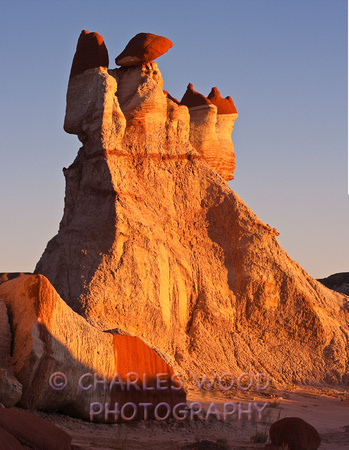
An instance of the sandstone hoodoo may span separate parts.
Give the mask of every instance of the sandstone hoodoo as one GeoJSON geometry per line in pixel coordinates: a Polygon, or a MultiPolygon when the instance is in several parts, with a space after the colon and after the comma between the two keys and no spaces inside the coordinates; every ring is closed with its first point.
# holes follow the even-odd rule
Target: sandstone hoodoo
{"type": "Polygon", "coordinates": [[[167,38],[149,33],[139,33],[131,39],[121,54],[116,57],[115,61],[117,65],[125,67],[130,66],[135,66],[148,63],[154,60],[168,51],[174,44],[167,38]]]}
{"type": "Polygon", "coordinates": [[[58,233],[49,243],[36,268],[36,273],[45,275],[66,303],[86,320],[93,329],[124,332],[138,337],[158,351],[166,362],[189,379],[194,374],[232,373],[237,376],[244,372],[265,373],[276,381],[299,382],[306,381],[347,382],[349,319],[346,296],[329,290],[307,274],[278,244],[276,230],[261,221],[230,188],[225,180],[233,178],[234,160],[230,134],[237,115],[229,98],[223,100],[214,88],[210,99],[201,95],[199,104],[179,104],[164,95],[162,77],[155,63],[147,62],[138,55],[140,65],[108,70],[102,67],[87,70],[70,81],[68,88],[66,116],[70,132],[78,135],[83,144],[73,164],[64,171],[66,179],[65,209],[58,233]]]}
{"type": "Polygon", "coordinates": [[[216,87],[213,87],[207,98],[217,107],[217,118],[215,126],[216,132],[220,147],[219,160],[218,159],[216,170],[226,181],[232,179],[235,171],[235,165],[236,167],[235,158],[234,147],[231,139],[231,135],[234,127],[234,123],[238,116],[234,103],[230,96],[222,98],[219,91],[216,87]]]}

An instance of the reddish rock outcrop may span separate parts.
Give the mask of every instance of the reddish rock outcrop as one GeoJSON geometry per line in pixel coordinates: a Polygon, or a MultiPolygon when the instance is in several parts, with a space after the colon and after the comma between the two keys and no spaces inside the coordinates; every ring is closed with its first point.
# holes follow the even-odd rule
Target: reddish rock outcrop
{"type": "Polygon", "coordinates": [[[149,33],[139,33],[131,39],[121,54],[118,55],[115,60],[116,64],[120,66],[135,66],[149,63],[165,53],[174,45],[168,38],[149,33]]]}
{"type": "Polygon", "coordinates": [[[8,318],[7,309],[5,304],[0,298],[0,368],[8,368],[10,364],[10,357],[11,341],[12,337],[8,318]]]}
{"type": "Polygon", "coordinates": [[[103,39],[98,33],[83,30],[80,35],[78,42],[71,69],[70,78],[74,77],[81,74],[87,70],[96,68],[100,66],[108,69],[109,61],[108,52],[103,39]]]}
{"type": "Polygon", "coordinates": [[[230,96],[226,97],[227,98],[222,98],[219,91],[217,87],[213,87],[210,93],[207,98],[217,107],[217,113],[218,115],[223,114],[237,114],[237,110],[236,109],[233,101],[230,96]]]}
{"type": "Polygon", "coordinates": [[[193,89],[193,86],[190,82],[187,87],[187,89],[184,95],[181,100],[180,104],[187,106],[188,108],[192,108],[204,106],[212,104],[211,103],[211,101],[203,95],[193,89]]]}
{"type": "Polygon", "coordinates": [[[319,434],[315,428],[301,418],[293,417],[286,417],[272,424],[269,433],[271,443],[279,447],[286,446],[288,450],[317,450],[321,443],[321,439],[319,434]]]}
{"type": "Polygon", "coordinates": [[[12,449],[15,450],[23,448],[22,445],[37,450],[71,450],[71,436],[63,430],[52,424],[33,414],[13,409],[0,408],[0,438],[1,436],[1,429],[13,436],[14,439],[9,439],[9,446],[5,447],[8,450],[12,449]],[[19,447],[15,441],[21,444],[19,447]]]}
{"type": "MultiPolygon", "coordinates": [[[[174,372],[161,358],[157,353],[138,338],[133,336],[105,333],[91,326],[80,316],[72,311],[58,295],[47,279],[41,275],[25,275],[0,285],[0,293],[12,315],[14,330],[14,343],[13,356],[15,375],[23,385],[23,394],[19,405],[25,408],[48,410],[57,410],[89,420],[91,403],[110,404],[119,403],[120,409],[126,402],[151,402],[155,407],[148,407],[150,415],[157,404],[163,401],[173,406],[178,403],[185,402],[185,391],[172,389],[172,385],[178,386],[178,382],[171,381],[174,372]],[[132,372],[139,375],[138,388],[132,387],[128,390],[120,390],[120,383],[109,389],[114,376],[118,374],[116,381],[120,378],[127,381],[126,374],[132,372]],[[156,387],[156,374],[164,374],[163,378],[169,387],[167,390],[143,390],[143,374],[146,374],[147,386],[156,387]],[[85,387],[95,382],[96,388],[84,390],[81,385],[85,387]],[[67,384],[64,389],[57,389],[65,380],[67,384]],[[65,374],[51,378],[56,372],[65,374]],[[81,377],[89,373],[85,378],[80,383],[81,377]]],[[[93,417],[95,421],[106,421],[104,413],[93,417]]]]}
{"type": "Polygon", "coordinates": [[[17,439],[11,434],[4,430],[4,429],[0,428],[0,450],[23,450],[23,447],[17,439]]]}

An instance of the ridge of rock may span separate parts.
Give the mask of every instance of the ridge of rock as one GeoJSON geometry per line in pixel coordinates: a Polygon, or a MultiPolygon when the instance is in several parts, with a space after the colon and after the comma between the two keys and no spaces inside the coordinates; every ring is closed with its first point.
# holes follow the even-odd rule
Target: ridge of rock
{"type": "Polygon", "coordinates": [[[167,52],[174,44],[167,38],[150,33],[139,33],[131,39],[124,49],[115,59],[115,63],[120,66],[135,66],[148,63],[152,61],[167,52]]]}

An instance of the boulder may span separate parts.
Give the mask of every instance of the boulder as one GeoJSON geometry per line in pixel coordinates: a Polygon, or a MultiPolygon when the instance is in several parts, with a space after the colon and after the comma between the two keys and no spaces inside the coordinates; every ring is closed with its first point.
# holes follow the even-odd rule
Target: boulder
{"type": "MultiPolygon", "coordinates": [[[[14,450],[22,448],[22,446],[18,447],[16,441],[23,445],[27,446],[36,450],[71,450],[71,436],[63,430],[39,417],[33,414],[23,411],[4,408],[6,409],[0,409],[0,438],[1,436],[1,429],[13,436],[15,440],[9,440],[14,450]]],[[[6,450],[10,450],[11,447],[6,447],[6,450]]]]}
{"type": "Polygon", "coordinates": [[[70,74],[70,79],[90,69],[101,67],[108,69],[109,61],[108,52],[103,39],[98,33],[85,30],[83,30],[80,35],[73,61],[70,74]]]}
{"type": "Polygon", "coordinates": [[[319,434],[314,427],[302,419],[297,417],[286,417],[272,424],[269,433],[271,443],[277,446],[287,446],[288,450],[317,450],[321,443],[321,439],[319,434]]]}
{"type": "Polygon", "coordinates": [[[164,37],[149,33],[139,33],[131,39],[123,51],[115,59],[116,64],[123,67],[142,65],[151,62],[168,51],[174,44],[168,39],[164,37]]]}
{"type": "Polygon", "coordinates": [[[14,376],[10,375],[6,369],[0,369],[0,401],[6,408],[10,408],[16,405],[20,400],[22,396],[22,385],[14,376]]]}
{"type": "Polygon", "coordinates": [[[4,430],[4,429],[0,428],[0,450],[23,450],[23,447],[17,439],[11,434],[4,430]]]}
{"type": "MultiPolygon", "coordinates": [[[[23,386],[23,394],[19,406],[26,408],[50,411],[57,410],[88,420],[90,419],[90,403],[98,403],[102,405],[118,403],[121,407],[128,402],[140,403],[145,401],[153,404],[149,408],[150,415],[158,403],[165,402],[172,406],[185,401],[185,392],[181,389],[170,388],[176,384],[173,371],[156,352],[135,336],[105,333],[88,324],[85,319],[73,312],[59,296],[46,278],[41,275],[24,275],[0,286],[0,293],[12,315],[15,333],[13,356],[15,375],[23,386]],[[132,378],[139,387],[130,385],[130,390],[122,389],[122,383],[111,383],[115,376],[115,381],[127,379],[127,374],[132,372],[139,375],[138,381],[136,375],[132,378]],[[164,386],[167,382],[168,389],[162,390],[156,389],[157,374],[163,374],[164,386]],[[144,386],[143,374],[146,374],[146,382],[152,389],[147,390],[144,386]],[[88,390],[83,388],[92,385],[88,390]]],[[[105,418],[104,413],[94,417],[95,421],[113,421],[113,416],[105,418]]]]}

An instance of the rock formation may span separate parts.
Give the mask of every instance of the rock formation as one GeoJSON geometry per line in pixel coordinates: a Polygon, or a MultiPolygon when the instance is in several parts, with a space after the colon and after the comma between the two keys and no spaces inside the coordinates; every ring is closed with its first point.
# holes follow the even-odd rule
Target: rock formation
{"type": "Polygon", "coordinates": [[[0,449],[9,450],[33,449],[38,450],[71,450],[71,444],[72,438],[68,433],[47,421],[33,414],[16,410],[0,409],[0,449]]]}
{"type": "Polygon", "coordinates": [[[297,417],[286,417],[276,422],[271,425],[269,434],[271,443],[277,447],[275,448],[282,448],[286,447],[289,450],[317,450],[321,443],[321,437],[314,427],[302,419],[297,417]]]}
{"type": "Polygon", "coordinates": [[[115,58],[116,65],[127,67],[128,66],[135,66],[149,63],[168,51],[174,44],[167,38],[149,33],[140,33],[131,39],[122,53],[115,58]]]}
{"type": "MultiPolygon", "coordinates": [[[[188,108],[162,93],[162,78],[152,61],[132,67],[109,70],[100,67],[88,70],[69,81],[65,129],[78,135],[83,144],[73,164],[64,171],[66,179],[65,209],[58,234],[50,241],[35,271],[46,276],[67,304],[99,330],[120,330],[139,337],[161,352],[169,363],[189,380],[194,372],[199,374],[261,372],[278,381],[297,382],[313,381],[344,382],[348,369],[349,312],[343,295],[330,291],[308,275],[278,244],[276,230],[263,223],[228,186],[224,179],[235,164],[230,160],[225,164],[220,155],[231,151],[226,140],[237,114],[224,108],[232,103],[221,102],[215,89],[209,99],[188,108]],[[218,172],[223,167],[223,178],[218,172]]],[[[196,94],[190,85],[188,95],[196,94]]]]}
{"type": "MultiPolygon", "coordinates": [[[[147,402],[152,403],[153,407],[149,406],[149,418],[153,413],[154,407],[161,402],[166,402],[172,406],[185,401],[184,389],[179,389],[179,380],[174,375],[173,371],[154,350],[150,348],[137,337],[117,334],[105,333],[88,324],[82,317],[72,311],[60,297],[46,278],[41,275],[24,275],[0,285],[0,295],[11,314],[14,332],[13,341],[14,373],[23,386],[23,394],[18,405],[30,409],[39,409],[49,411],[58,410],[84,419],[89,420],[91,403],[110,404],[113,411],[115,402],[119,403],[119,409],[128,402],[138,403],[147,402]],[[127,383],[127,374],[132,372],[140,377],[137,382],[135,375],[128,379],[137,383],[138,388],[130,384],[130,389],[120,389],[122,382],[116,383],[120,379],[127,383]],[[158,390],[156,386],[157,374],[162,374],[163,386],[168,385],[168,390],[158,390]],[[63,389],[54,389],[64,382],[68,385],[63,389]],[[84,387],[94,384],[93,388],[85,390],[81,386],[81,382],[84,387]],[[56,373],[64,375],[51,378],[56,373]],[[147,375],[144,385],[143,374],[147,375]]],[[[103,413],[92,418],[96,421],[107,421],[103,413]]],[[[107,418],[113,422],[114,415],[107,418]]],[[[139,416],[143,417],[140,409],[139,416]]]]}
{"type": "Polygon", "coordinates": [[[73,61],[70,76],[72,78],[86,71],[86,70],[95,68],[101,66],[107,69],[109,64],[108,52],[103,39],[98,33],[91,33],[86,30],[83,30],[80,35],[77,45],[76,52],[73,61]]]}
{"type": "Polygon", "coordinates": [[[222,98],[218,90],[215,86],[211,91],[207,98],[217,107],[217,118],[215,126],[220,149],[219,158],[216,164],[216,171],[226,180],[232,179],[235,171],[235,158],[234,147],[231,139],[231,135],[234,127],[234,123],[238,115],[233,101],[230,97],[222,98]]]}

